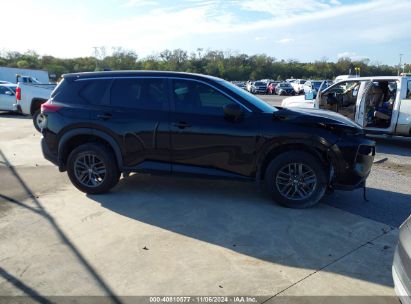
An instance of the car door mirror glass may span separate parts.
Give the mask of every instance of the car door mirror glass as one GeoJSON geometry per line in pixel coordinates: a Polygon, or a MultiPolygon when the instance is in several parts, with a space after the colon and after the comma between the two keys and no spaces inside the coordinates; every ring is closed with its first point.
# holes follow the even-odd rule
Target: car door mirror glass
{"type": "Polygon", "coordinates": [[[242,119],[243,117],[243,110],[241,106],[237,104],[228,104],[223,107],[224,113],[225,118],[230,121],[238,121],[242,119]]]}

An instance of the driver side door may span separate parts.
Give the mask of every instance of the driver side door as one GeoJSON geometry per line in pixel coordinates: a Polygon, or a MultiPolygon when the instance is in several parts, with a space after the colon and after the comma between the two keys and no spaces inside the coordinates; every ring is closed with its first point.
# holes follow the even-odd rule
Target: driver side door
{"type": "Polygon", "coordinates": [[[171,84],[172,105],[171,118],[171,129],[172,173],[186,173],[224,177],[249,177],[255,172],[256,140],[259,128],[258,119],[252,119],[255,114],[240,104],[244,115],[240,121],[229,121],[224,114],[224,107],[237,102],[229,96],[211,85],[200,81],[188,79],[172,79],[171,84]]]}

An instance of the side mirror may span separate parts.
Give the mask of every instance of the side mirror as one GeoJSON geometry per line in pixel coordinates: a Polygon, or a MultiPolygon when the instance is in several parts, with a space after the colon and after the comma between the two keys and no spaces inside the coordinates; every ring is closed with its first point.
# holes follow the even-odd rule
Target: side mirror
{"type": "Polygon", "coordinates": [[[223,107],[224,113],[225,118],[230,121],[240,121],[243,117],[243,110],[241,106],[237,104],[228,104],[223,107]]]}
{"type": "Polygon", "coordinates": [[[314,92],[310,91],[312,92],[305,93],[305,100],[313,100],[314,98],[314,92]]]}

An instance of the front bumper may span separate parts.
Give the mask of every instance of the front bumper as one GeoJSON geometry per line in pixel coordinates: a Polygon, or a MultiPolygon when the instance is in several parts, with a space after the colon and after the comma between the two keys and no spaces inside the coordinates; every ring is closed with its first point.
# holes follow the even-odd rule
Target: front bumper
{"type": "Polygon", "coordinates": [[[392,268],[392,272],[395,290],[396,294],[400,299],[403,304],[411,304],[411,278],[408,278],[403,268],[404,267],[400,257],[398,253],[398,246],[394,256],[394,260],[392,268]]]}
{"type": "Polygon", "coordinates": [[[364,137],[355,137],[348,140],[342,140],[330,147],[329,156],[333,165],[334,173],[331,182],[331,186],[336,189],[343,190],[352,190],[358,188],[363,187],[371,171],[375,155],[375,142],[364,137]]]}

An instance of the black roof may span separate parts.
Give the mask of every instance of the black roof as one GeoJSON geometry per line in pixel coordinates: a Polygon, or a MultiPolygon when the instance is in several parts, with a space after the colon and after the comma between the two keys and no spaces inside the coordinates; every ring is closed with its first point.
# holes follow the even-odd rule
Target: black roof
{"type": "Polygon", "coordinates": [[[200,74],[182,72],[166,71],[137,70],[122,70],[120,71],[110,71],[92,72],[72,73],[62,75],[66,79],[77,79],[98,78],[102,78],[107,77],[112,78],[121,77],[144,76],[170,77],[190,78],[216,80],[221,80],[221,79],[213,76],[200,74]]]}

